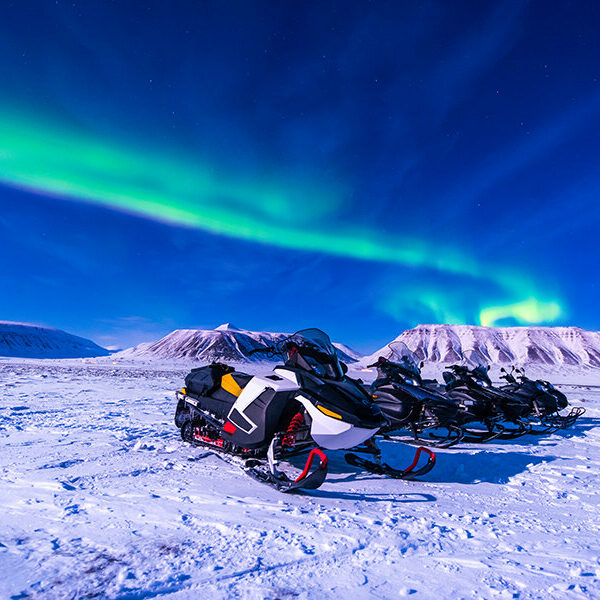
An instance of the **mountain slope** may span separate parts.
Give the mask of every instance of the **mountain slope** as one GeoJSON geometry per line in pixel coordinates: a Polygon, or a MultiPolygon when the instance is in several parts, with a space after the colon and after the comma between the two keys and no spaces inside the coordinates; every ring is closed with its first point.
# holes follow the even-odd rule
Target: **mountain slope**
{"type": "MultiPolygon", "coordinates": [[[[285,333],[259,332],[240,329],[228,323],[215,328],[207,330],[195,329],[184,329],[176,330],[155,342],[142,344],[115,354],[116,358],[181,359],[191,359],[201,361],[258,362],[272,359],[262,353],[252,354],[253,350],[275,345],[290,334],[285,333]]],[[[334,344],[341,360],[345,362],[355,362],[360,355],[342,344],[334,344]]]]}
{"type": "Polygon", "coordinates": [[[73,358],[103,356],[109,355],[109,351],[88,339],[73,335],[61,330],[29,324],[0,321],[0,356],[7,357],[36,358],[73,358]]]}
{"type": "MultiPolygon", "coordinates": [[[[418,358],[429,362],[449,364],[465,360],[473,363],[530,365],[555,366],[567,365],[600,368],[600,332],[589,332],[576,327],[491,327],[456,325],[420,325],[404,332],[393,341],[402,341],[418,358]]],[[[386,346],[361,361],[362,363],[377,357],[390,355],[390,349],[386,346]]]]}

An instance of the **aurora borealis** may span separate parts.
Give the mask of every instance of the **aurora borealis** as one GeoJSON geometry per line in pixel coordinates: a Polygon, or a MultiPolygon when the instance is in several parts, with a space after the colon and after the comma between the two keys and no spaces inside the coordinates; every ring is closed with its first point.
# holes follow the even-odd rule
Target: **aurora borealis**
{"type": "Polygon", "coordinates": [[[4,293],[1,319],[44,322],[92,336],[103,344],[127,345],[178,327],[214,326],[225,320],[256,329],[289,330],[313,324],[361,348],[387,340],[401,329],[426,322],[493,324],[574,324],[600,328],[591,308],[596,287],[583,296],[575,275],[588,271],[598,256],[592,231],[598,224],[594,163],[600,150],[592,143],[600,118],[599,76],[584,58],[599,49],[586,15],[571,15],[567,27],[547,16],[545,33],[527,36],[542,8],[535,3],[505,3],[491,11],[468,1],[451,13],[444,4],[379,3],[338,13],[336,5],[296,8],[260,3],[258,8],[235,2],[227,6],[175,3],[172,11],[159,3],[119,6],[93,2],[82,5],[37,3],[38,9],[3,8],[0,72],[11,85],[0,102],[0,227],[4,293]],[[554,47],[556,37],[579,41],[560,54],[554,47]],[[565,77],[578,84],[565,93],[565,77]]]}

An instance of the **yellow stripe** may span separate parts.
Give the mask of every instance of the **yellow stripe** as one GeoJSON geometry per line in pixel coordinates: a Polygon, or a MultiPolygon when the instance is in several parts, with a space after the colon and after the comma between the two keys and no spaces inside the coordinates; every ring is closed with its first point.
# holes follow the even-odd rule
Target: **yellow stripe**
{"type": "Polygon", "coordinates": [[[222,377],[221,387],[226,391],[237,397],[242,393],[242,389],[234,379],[231,374],[227,374],[222,377]]]}
{"type": "Polygon", "coordinates": [[[317,408],[323,413],[328,416],[338,419],[342,420],[342,416],[320,405],[317,405],[317,408]]]}

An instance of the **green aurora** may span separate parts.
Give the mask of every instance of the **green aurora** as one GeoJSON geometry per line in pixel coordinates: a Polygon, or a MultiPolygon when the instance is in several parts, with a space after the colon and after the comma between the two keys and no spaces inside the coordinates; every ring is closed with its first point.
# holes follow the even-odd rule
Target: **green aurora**
{"type": "MultiPolygon", "coordinates": [[[[393,238],[359,225],[341,224],[332,229],[331,224],[343,208],[344,188],[329,184],[314,186],[302,181],[278,181],[276,177],[229,174],[186,157],[129,147],[59,125],[42,122],[6,109],[0,111],[0,182],[5,185],[47,195],[94,203],[158,221],[285,248],[325,253],[338,256],[432,270],[491,283],[499,290],[497,303],[479,306],[479,322],[491,326],[500,320],[511,318],[522,324],[554,321],[565,312],[559,301],[538,298],[538,286],[524,273],[496,265],[483,265],[453,248],[405,236],[393,238]]],[[[467,318],[458,311],[446,310],[447,290],[427,289],[421,296],[417,287],[412,300],[405,297],[394,306],[393,297],[382,307],[395,317],[403,306],[412,303],[426,307],[435,315],[453,321],[463,321],[467,318]]]]}

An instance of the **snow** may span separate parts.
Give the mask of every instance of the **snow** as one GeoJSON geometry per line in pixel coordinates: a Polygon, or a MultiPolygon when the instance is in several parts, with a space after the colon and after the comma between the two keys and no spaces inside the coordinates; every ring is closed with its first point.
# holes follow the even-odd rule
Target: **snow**
{"type": "Polygon", "coordinates": [[[109,351],[99,346],[90,340],[76,336],[61,330],[27,323],[20,323],[5,321],[0,321],[0,356],[13,357],[42,358],[69,358],[103,356],[108,355],[109,351]]]}
{"type": "Polygon", "coordinates": [[[231,323],[224,323],[214,329],[219,330],[227,330],[240,331],[240,329],[231,323]]]}
{"type": "MultiPolygon", "coordinates": [[[[600,462],[600,388],[597,381],[582,379],[563,389],[572,401],[583,399],[588,411],[571,431],[481,446],[469,445],[438,452],[437,467],[419,482],[396,481],[360,472],[344,463],[342,452],[330,452],[330,476],[321,489],[300,495],[283,495],[252,480],[210,452],[181,443],[173,423],[174,395],[186,372],[158,363],[112,364],[111,360],[43,361],[9,359],[0,361],[1,492],[0,504],[0,598],[93,598],[123,599],[161,598],[336,599],[399,598],[600,598],[599,501],[597,491],[600,462]]],[[[415,449],[405,444],[382,443],[386,460],[397,465],[408,465],[415,449]]]]}

